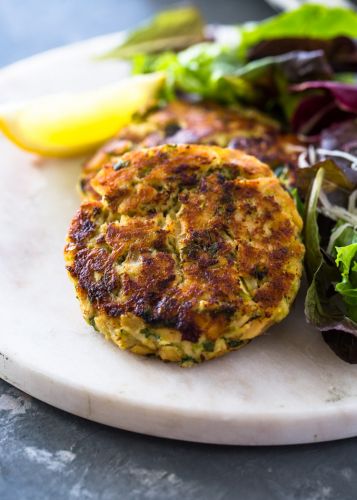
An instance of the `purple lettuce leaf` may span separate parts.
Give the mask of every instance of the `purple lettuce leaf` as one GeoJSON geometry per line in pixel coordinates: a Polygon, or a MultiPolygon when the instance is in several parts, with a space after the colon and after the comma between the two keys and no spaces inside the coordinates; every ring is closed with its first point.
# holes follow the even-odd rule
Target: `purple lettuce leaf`
{"type": "Polygon", "coordinates": [[[357,364],[357,337],[349,333],[338,330],[331,330],[322,332],[323,339],[332,351],[340,358],[344,361],[353,364],[357,364]]]}
{"type": "Polygon", "coordinates": [[[310,135],[316,134],[326,127],[353,117],[357,115],[357,86],[355,85],[332,81],[310,81],[293,85],[289,89],[296,93],[307,93],[302,97],[294,111],[291,121],[293,130],[301,134],[310,135]]]}
{"type": "Polygon", "coordinates": [[[344,36],[339,36],[331,39],[323,39],[303,37],[288,37],[265,40],[252,47],[248,53],[248,60],[254,60],[272,56],[277,56],[288,52],[297,51],[312,51],[321,50],[332,67],[337,72],[352,72],[357,71],[357,40],[344,36]]]}
{"type": "Polygon", "coordinates": [[[330,150],[340,150],[353,155],[357,157],[357,119],[351,119],[342,123],[336,124],[322,131],[320,138],[320,142],[319,147],[330,150]]]}

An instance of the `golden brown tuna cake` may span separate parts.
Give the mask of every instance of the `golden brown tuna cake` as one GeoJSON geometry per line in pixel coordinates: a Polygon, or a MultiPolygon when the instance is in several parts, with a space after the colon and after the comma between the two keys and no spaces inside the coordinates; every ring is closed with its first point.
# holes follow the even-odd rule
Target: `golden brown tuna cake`
{"type": "Polygon", "coordinates": [[[90,185],[90,181],[107,162],[116,162],[123,153],[142,147],[150,147],[166,143],[181,144],[185,143],[198,144],[208,144],[242,150],[255,156],[272,167],[282,166],[286,165],[293,170],[297,160],[297,154],[296,150],[297,140],[295,136],[282,134],[277,124],[264,115],[251,110],[224,107],[214,103],[207,102],[196,104],[189,103],[182,101],[174,101],[163,108],[148,113],[120,131],[117,137],[101,148],[94,157],[84,165],[80,181],[80,190],[84,196],[93,197],[94,193],[90,185]]]}
{"type": "Polygon", "coordinates": [[[184,366],[213,358],[240,347],[286,316],[299,287],[302,268],[303,248],[300,238],[302,222],[291,197],[283,188],[268,166],[241,151],[201,145],[165,145],[126,153],[114,169],[112,165],[105,166],[91,183],[102,200],[84,201],[70,225],[65,253],[68,272],[73,280],[85,319],[95,328],[120,347],[141,355],[155,355],[164,360],[178,362],[184,366]]]}

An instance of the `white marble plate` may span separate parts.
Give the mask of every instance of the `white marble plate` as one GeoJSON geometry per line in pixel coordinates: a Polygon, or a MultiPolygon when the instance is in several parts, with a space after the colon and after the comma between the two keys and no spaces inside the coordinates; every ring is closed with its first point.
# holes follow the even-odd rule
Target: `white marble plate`
{"type": "MultiPolygon", "coordinates": [[[[301,300],[295,306],[288,319],[240,351],[190,370],[121,352],[84,323],[71,285],[64,269],[62,250],[67,226],[79,202],[74,188],[82,159],[39,161],[0,138],[0,293],[1,315],[0,340],[0,376],[15,386],[40,399],[74,414],[117,427],[158,436],[212,443],[262,445],[321,441],[357,435],[357,366],[351,366],[340,361],[321,340],[319,333],[308,327],[304,321],[301,300]]],[[[119,78],[127,71],[125,65],[115,62],[94,62],[93,55],[113,46],[118,37],[111,35],[40,55],[0,70],[0,103],[61,90],[87,88],[119,78]]]]}

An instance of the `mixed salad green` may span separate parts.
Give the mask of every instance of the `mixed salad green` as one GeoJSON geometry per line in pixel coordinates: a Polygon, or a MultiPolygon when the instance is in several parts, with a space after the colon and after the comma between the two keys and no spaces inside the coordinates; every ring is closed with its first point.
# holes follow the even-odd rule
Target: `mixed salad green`
{"type": "MultiPolygon", "coordinates": [[[[163,12],[148,23],[128,35],[122,44],[104,57],[130,58],[134,73],[166,72],[167,77],[162,99],[168,101],[179,95],[215,100],[224,104],[236,104],[253,106],[277,119],[285,130],[298,134],[302,142],[294,185],[287,185],[305,218],[304,239],[306,249],[305,266],[308,283],[305,305],[306,319],[324,333],[325,340],[346,361],[357,363],[357,12],[343,8],[329,8],[322,5],[305,4],[298,9],[277,15],[266,21],[231,27],[231,40],[225,43],[215,37],[217,30],[206,28],[200,12],[195,7],[181,7],[163,12]]],[[[284,176],[284,168],[280,168],[279,175],[284,176]]]]}

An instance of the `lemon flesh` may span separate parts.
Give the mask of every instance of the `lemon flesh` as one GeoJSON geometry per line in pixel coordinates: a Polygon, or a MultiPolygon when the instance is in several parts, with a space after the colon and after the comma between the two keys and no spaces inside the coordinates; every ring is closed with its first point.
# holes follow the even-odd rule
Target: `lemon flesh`
{"type": "Polygon", "coordinates": [[[0,108],[0,130],[13,142],[22,149],[44,156],[64,157],[80,154],[93,149],[117,133],[120,128],[128,124],[131,120],[134,113],[144,110],[155,102],[155,98],[165,79],[163,72],[151,74],[130,77],[113,84],[76,94],[55,94],[28,101],[22,104],[8,105],[0,108]]]}

